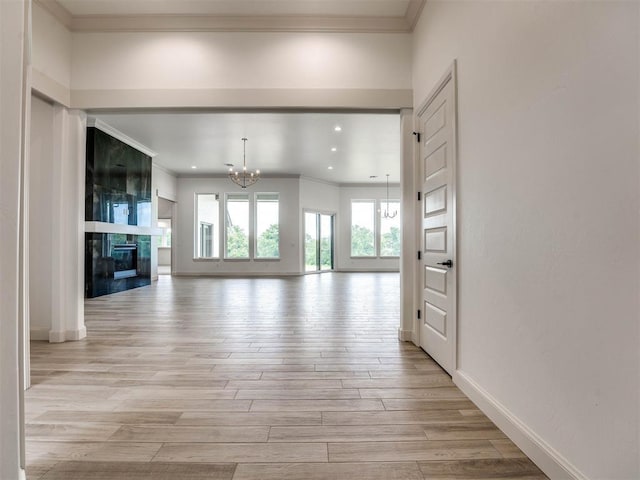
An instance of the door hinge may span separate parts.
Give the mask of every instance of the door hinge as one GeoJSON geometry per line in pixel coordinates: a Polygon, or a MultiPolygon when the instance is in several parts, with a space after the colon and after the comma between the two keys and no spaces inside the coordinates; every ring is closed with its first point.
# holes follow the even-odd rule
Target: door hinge
{"type": "Polygon", "coordinates": [[[419,308],[417,311],[417,319],[421,319],[421,311],[419,308]]]}
{"type": "Polygon", "coordinates": [[[421,192],[418,192],[417,195],[417,199],[420,203],[421,199],[421,192]]]}
{"type": "Polygon", "coordinates": [[[416,137],[416,141],[419,143],[420,143],[421,135],[419,132],[414,132],[416,131],[412,132],[415,137],[416,137]]]}
{"type": "Polygon", "coordinates": [[[421,260],[421,251],[419,251],[418,250],[417,255],[418,260],[421,260]]]}

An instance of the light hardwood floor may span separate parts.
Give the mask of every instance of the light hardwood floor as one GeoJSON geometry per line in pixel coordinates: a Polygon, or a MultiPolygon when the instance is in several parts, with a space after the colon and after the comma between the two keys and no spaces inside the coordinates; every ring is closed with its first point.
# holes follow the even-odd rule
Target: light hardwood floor
{"type": "Polygon", "coordinates": [[[448,376],[419,348],[397,340],[399,309],[399,278],[397,274],[329,274],[289,278],[223,279],[162,277],[152,286],[85,301],[88,336],[84,341],[59,344],[32,342],[32,387],[26,394],[28,480],[214,480],[286,480],[363,479],[370,480],[547,478],[453,384],[448,376]]]}

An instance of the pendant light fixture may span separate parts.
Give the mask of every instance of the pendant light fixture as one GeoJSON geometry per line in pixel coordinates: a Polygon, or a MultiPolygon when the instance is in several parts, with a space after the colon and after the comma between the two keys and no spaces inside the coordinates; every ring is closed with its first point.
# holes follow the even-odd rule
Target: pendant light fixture
{"type": "Polygon", "coordinates": [[[255,172],[247,170],[246,161],[246,146],[247,138],[242,138],[243,144],[243,167],[242,171],[238,171],[233,169],[233,167],[230,168],[228,175],[231,181],[238,185],[243,189],[254,184],[259,180],[260,176],[260,170],[255,170],[255,172]]]}
{"type": "Polygon", "coordinates": [[[389,219],[394,218],[397,214],[397,209],[390,213],[389,206],[389,174],[386,174],[386,209],[382,212],[382,216],[385,218],[389,219]]]}

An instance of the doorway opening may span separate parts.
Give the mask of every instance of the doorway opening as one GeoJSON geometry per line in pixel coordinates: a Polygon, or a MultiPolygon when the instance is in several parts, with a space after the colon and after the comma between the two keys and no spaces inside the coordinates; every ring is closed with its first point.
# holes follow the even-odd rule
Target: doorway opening
{"type": "Polygon", "coordinates": [[[304,231],[305,235],[304,247],[305,269],[306,273],[329,271],[334,270],[334,254],[335,240],[334,236],[335,224],[335,214],[326,214],[306,211],[304,219],[305,223],[304,231]]]}

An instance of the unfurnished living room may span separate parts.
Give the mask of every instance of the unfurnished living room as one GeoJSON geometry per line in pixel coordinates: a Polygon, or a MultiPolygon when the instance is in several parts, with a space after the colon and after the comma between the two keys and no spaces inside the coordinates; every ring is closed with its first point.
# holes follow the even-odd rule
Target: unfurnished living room
{"type": "Polygon", "coordinates": [[[640,7],[639,1],[349,0],[1,0],[0,5],[0,390],[0,480],[256,480],[525,479],[630,480],[640,478],[640,7]]]}

